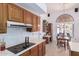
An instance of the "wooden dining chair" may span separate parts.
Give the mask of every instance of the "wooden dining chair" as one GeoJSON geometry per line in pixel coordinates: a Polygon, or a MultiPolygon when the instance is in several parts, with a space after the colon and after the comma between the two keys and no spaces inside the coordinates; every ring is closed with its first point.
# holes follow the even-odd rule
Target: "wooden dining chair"
{"type": "Polygon", "coordinates": [[[58,38],[57,41],[57,45],[58,47],[62,47],[66,48],[66,40],[62,38],[58,38]]]}

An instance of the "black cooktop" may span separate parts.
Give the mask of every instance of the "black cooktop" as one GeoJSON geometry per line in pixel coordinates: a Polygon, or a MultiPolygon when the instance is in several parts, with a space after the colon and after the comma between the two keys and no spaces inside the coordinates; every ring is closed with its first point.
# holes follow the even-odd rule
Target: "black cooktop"
{"type": "Polygon", "coordinates": [[[24,44],[26,43],[19,44],[8,48],[6,49],[16,54],[24,50],[25,49],[26,49],[34,45],[36,43],[31,43],[31,42],[27,45],[24,44]]]}

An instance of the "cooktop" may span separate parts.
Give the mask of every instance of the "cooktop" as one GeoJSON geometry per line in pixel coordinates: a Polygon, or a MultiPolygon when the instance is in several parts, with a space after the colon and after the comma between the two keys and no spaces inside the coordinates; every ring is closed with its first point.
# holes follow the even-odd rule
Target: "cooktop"
{"type": "Polygon", "coordinates": [[[27,45],[24,43],[20,44],[7,48],[7,51],[8,49],[11,53],[12,52],[16,54],[24,50],[25,49],[26,49],[34,45],[36,43],[31,43],[31,42],[27,45]]]}

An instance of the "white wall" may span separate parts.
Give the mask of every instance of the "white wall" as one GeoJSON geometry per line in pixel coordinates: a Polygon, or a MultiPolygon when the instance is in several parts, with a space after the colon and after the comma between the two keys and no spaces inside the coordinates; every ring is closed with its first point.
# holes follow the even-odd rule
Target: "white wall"
{"type": "Polygon", "coordinates": [[[79,41],[79,26],[78,28],[79,24],[79,12],[74,12],[74,9],[70,9],[72,10],[68,10],[64,12],[60,11],[61,12],[57,11],[54,11],[52,12],[50,17],[48,19],[49,22],[52,23],[53,23],[53,39],[56,40],[56,21],[57,17],[65,13],[66,14],[67,14],[71,15],[74,19],[74,38],[71,40],[74,41],[79,41]],[[75,40],[75,39],[76,39],[77,40],[75,40]]]}
{"type": "Polygon", "coordinates": [[[20,27],[8,27],[7,30],[7,34],[0,34],[0,40],[3,39],[4,39],[4,40],[6,43],[6,47],[8,47],[22,43],[25,41],[25,36],[29,36],[29,39],[32,40],[39,40],[40,38],[40,33],[38,32],[28,32],[27,33],[26,28],[20,27]]]}

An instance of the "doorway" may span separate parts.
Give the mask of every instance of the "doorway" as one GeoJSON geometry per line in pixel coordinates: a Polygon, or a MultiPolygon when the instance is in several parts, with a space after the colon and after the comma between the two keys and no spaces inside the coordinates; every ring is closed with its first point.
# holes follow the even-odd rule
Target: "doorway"
{"type": "Polygon", "coordinates": [[[63,14],[59,16],[56,21],[57,27],[56,26],[57,30],[57,35],[61,33],[65,34],[64,35],[64,36],[68,36],[69,35],[72,39],[74,36],[74,20],[72,16],[68,14],[63,14]]]}

